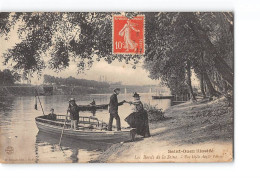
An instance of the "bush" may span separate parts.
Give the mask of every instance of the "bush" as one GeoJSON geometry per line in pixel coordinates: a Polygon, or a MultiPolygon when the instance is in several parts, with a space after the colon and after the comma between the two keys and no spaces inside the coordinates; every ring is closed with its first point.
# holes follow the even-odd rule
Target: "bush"
{"type": "Polygon", "coordinates": [[[157,105],[144,104],[144,108],[147,112],[148,113],[148,117],[149,121],[159,121],[167,119],[165,118],[163,113],[161,108],[160,110],[159,108],[158,110],[157,105]]]}

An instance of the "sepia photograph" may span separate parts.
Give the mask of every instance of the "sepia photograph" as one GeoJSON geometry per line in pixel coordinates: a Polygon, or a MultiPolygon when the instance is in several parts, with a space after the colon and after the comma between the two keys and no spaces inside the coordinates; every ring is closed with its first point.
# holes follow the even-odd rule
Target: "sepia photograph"
{"type": "Polygon", "coordinates": [[[0,12],[0,162],[6,164],[35,163],[191,163],[232,162],[234,158],[234,26],[234,15],[233,11],[151,12],[0,12]]]}

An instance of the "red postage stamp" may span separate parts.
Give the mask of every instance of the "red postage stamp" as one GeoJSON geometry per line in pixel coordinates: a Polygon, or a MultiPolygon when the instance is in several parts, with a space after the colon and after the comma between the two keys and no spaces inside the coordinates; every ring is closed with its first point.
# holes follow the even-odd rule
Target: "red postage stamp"
{"type": "Polygon", "coordinates": [[[144,54],[145,50],[145,39],[144,37],[145,29],[144,25],[145,17],[144,15],[139,15],[131,19],[129,19],[126,17],[122,15],[114,15],[113,18],[113,45],[112,50],[113,54],[140,54],[140,55],[144,54]]]}

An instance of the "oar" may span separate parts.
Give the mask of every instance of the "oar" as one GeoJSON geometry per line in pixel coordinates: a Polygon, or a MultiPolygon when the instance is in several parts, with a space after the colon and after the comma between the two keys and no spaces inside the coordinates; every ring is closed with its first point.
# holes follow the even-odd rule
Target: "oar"
{"type": "Polygon", "coordinates": [[[60,138],[59,145],[60,147],[61,143],[61,142],[64,131],[66,124],[68,114],[68,110],[66,116],[63,127],[60,138]]]}
{"type": "MultiPolygon", "coordinates": [[[[35,89],[36,93],[37,96],[42,110],[43,115],[45,115],[41,102],[40,97],[39,99],[39,94],[37,90],[38,89],[35,89]]],[[[35,105],[35,109],[37,110],[37,102],[35,105]]],[[[36,97],[36,96],[35,95],[35,97],[36,97]]],[[[37,98],[36,99],[37,101],[37,98]]]]}

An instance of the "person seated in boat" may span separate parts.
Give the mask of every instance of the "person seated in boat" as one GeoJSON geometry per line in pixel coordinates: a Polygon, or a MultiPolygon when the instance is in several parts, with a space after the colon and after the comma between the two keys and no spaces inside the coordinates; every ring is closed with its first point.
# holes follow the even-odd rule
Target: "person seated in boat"
{"type": "Polygon", "coordinates": [[[90,104],[90,105],[95,106],[96,104],[95,100],[93,98],[93,100],[90,104]]]}
{"type": "Polygon", "coordinates": [[[50,111],[50,112],[47,117],[47,119],[52,120],[56,120],[57,119],[57,115],[54,113],[54,109],[52,107],[50,111]]]}
{"type": "Polygon", "coordinates": [[[133,105],[133,113],[126,117],[125,120],[130,126],[132,128],[136,128],[136,133],[144,137],[150,137],[149,125],[148,120],[148,116],[147,112],[144,108],[142,103],[140,99],[140,95],[139,94],[135,92],[133,96],[134,100],[126,103],[130,103],[128,104],[133,105]]]}
{"type": "Polygon", "coordinates": [[[67,111],[70,113],[71,124],[71,128],[75,130],[79,129],[78,128],[79,116],[79,111],[83,111],[82,110],[76,103],[75,99],[73,98],[72,97],[69,101],[69,106],[67,111]]]}

